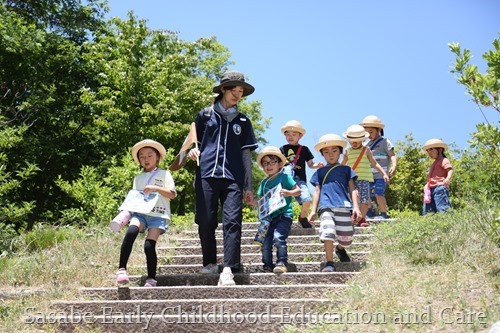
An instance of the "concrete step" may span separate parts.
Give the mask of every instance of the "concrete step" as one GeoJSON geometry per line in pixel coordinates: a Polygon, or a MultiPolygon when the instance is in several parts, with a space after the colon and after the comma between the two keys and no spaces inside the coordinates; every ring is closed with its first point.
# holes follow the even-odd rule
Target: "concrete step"
{"type": "MultiPolygon", "coordinates": [[[[83,317],[83,314],[69,314],[52,318],[51,323],[45,325],[45,329],[50,325],[56,332],[77,332],[83,328],[100,332],[128,333],[149,332],[201,333],[216,332],[254,332],[281,333],[289,327],[295,332],[299,332],[318,323],[335,323],[342,319],[338,313],[325,311],[307,312],[306,308],[296,312],[292,312],[283,307],[283,313],[275,315],[265,312],[254,312],[244,313],[239,311],[232,313],[228,311],[221,313],[216,309],[205,313],[189,313],[159,314],[150,314],[118,313],[111,315],[94,315],[90,317],[83,317]]],[[[44,319],[37,319],[34,315],[32,323],[42,323],[44,319]]],[[[42,328],[43,324],[38,324],[42,328]]]]}
{"type": "MultiPolygon", "coordinates": [[[[199,273],[202,267],[200,264],[187,264],[183,265],[158,265],[158,274],[192,274],[199,273]]],[[[289,272],[316,272],[320,271],[324,264],[324,262],[315,261],[317,262],[289,262],[287,267],[289,272]]],[[[358,271],[367,264],[361,261],[362,262],[352,262],[346,263],[338,262],[334,262],[335,271],[341,272],[354,271],[358,271]]],[[[253,263],[243,264],[243,273],[263,273],[263,264],[255,262],[253,263]]],[[[146,265],[141,266],[133,266],[129,267],[129,272],[134,273],[146,273],[146,265]]],[[[219,270],[222,270],[222,265],[220,265],[219,270]]]]}
{"type": "MultiPolygon", "coordinates": [[[[319,235],[319,227],[315,228],[310,228],[306,229],[302,228],[292,228],[290,231],[289,236],[314,235],[319,235]]],[[[256,233],[256,229],[242,229],[242,237],[254,237],[256,233]]],[[[366,227],[362,228],[358,227],[355,227],[355,234],[371,233],[372,227],[366,227]]],[[[185,231],[186,236],[191,237],[198,237],[198,231],[196,230],[185,231]]],[[[219,227],[215,230],[216,236],[222,235],[223,231],[219,223],[219,227]]]]}
{"type": "Polygon", "coordinates": [[[268,312],[273,315],[279,315],[284,311],[297,312],[301,311],[310,312],[319,307],[329,312],[336,302],[327,298],[321,297],[319,298],[287,298],[283,299],[269,298],[252,298],[224,299],[220,298],[202,299],[173,299],[109,300],[75,301],[64,301],[54,302],[51,307],[55,312],[62,313],[68,309],[74,313],[84,313],[91,314],[95,316],[100,315],[127,314],[134,313],[142,315],[171,315],[183,313],[207,313],[210,311],[223,313],[225,312],[234,313],[238,312],[243,313],[254,312],[261,313],[268,312]]]}
{"type": "MultiPolygon", "coordinates": [[[[186,246],[161,246],[157,247],[158,254],[164,255],[165,252],[177,255],[188,255],[201,254],[201,248],[199,244],[198,245],[186,246]]],[[[321,243],[299,243],[297,244],[293,243],[288,245],[288,253],[299,252],[318,252],[324,250],[324,245],[321,243]]],[[[374,243],[368,242],[354,242],[349,249],[351,251],[368,251],[374,243]]],[[[251,253],[261,250],[257,245],[250,245],[246,244],[241,246],[242,253],[251,253]]],[[[216,247],[218,253],[223,253],[223,244],[216,247]]]]}
{"type": "MultiPolygon", "coordinates": [[[[163,257],[159,256],[157,261],[161,264],[174,264],[178,265],[193,264],[202,264],[202,255],[172,255],[163,257]]],[[[321,261],[325,260],[325,252],[292,252],[288,254],[288,260],[291,262],[308,262],[321,261]]],[[[248,263],[262,263],[262,255],[257,248],[255,253],[241,253],[241,263],[245,264],[248,263]]],[[[347,251],[352,261],[366,261],[371,251],[347,251]]],[[[218,254],[217,256],[218,262],[223,262],[223,254],[218,254]]]]}
{"type": "MultiPolygon", "coordinates": [[[[243,222],[242,225],[242,230],[257,230],[257,228],[260,223],[258,222],[243,222]]],[[[396,220],[394,219],[388,219],[384,220],[380,219],[367,219],[368,224],[372,224],[375,226],[380,223],[385,222],[391,222],[396,220]]],[[[296,221],[295,220],[292,224],[292,229],[305,229],[296,221]]],[[[311,224],[316,228],[320,228],[320,221],[315,221],[311,224]]],[[[197,230],[197,225],[193,223],[193,227],[192,230],[197,230]]]]}
{"type": "Polygon", "coordinates": [[[333,299],[341,295],[347,285],[330,283],[324,284],[315,283],[311,284],[261,285],[257,287],[254,285],[240,285],[220,287],[215,285],[205,286],[191,286],[187,288],[184,286],[161,286],[153,288],[136,287],[124,288],[80,288],[81,296],[85,299],[96,300],[129,300],[156,299],[160,300],[171,299],[210,299],[215,298],[228,299],[251,298],[274,298],[278,299],[289,298],[326,298],[333,299]]]}
{"type": "MultiPolygon", "coordinates": [[[[76,300],[53,302],[52,307],[55,316],[49,321],[32,317],[34,323],[39,323],[40,328],[47,330],[53,329],[58,332],[73,332],[85,329],[93,329],[100,332],[187,332],[191,333],[230,332],[282,332],[289,326],[293,326],[292,330],[299,332],[312,325],[324,322],[334,322],[339,320],[339,314],[335,312],[350,279],[358,274],[360,269],[365,266],[373,244],[373,231],[377,224],[385,221],[376,220],[367,228],[355,228],[354,244],[348,251],[353,261],[349,263],[334,262],[335,272],[327,273],[320,272],[325,260],[323,245],[318,236],[319,220],[315,224],[315,228],[303,229],[296,221],[292,225],[292,229],[287,241],[289,249],[289,272],[280,275],[262,272],[261,253],[259,247],[252,244],[259,223],[244,222],[242,226],[242,271],[234,274],[236,286],[217,286],[219,274],[200,274],[202,263],[201,249],[196,227],[182,234],[168,234],[161,238],[157,247],[159,262],[157,279],[158,287],[144,288],[146,265],[129,267],[130,288],[82,288],[76,300]]],[[[219,226],[216,234],[218,262],[223,263],[222,231],[219,226]]]]}
{"type": "MultiPolygon", "coordinates": [[[[200,246],[200,241],[197,233],[195,234],[191,233],[189,238],[181,237],[175,235],[171,235],[167,233],[165,239],[171,243],[177,246],[200,246]]],[[[318,235],[314,234],[309,235],[290,235],[287,239],[287,244],[308,243],[315,243],[322,244],[320,240],[318,235]]],[[[353,238],[355,242],[372,242],[374,238],[373,234],[365,233],[367,234],[355,234],[353,238]]],[[[249,236],[243,236],[241,240],[243,245],[252,245],[253,247],[253,242],[255,234],[249,236]]],[[[222,244],[222,234],[219,234],[216,240],[218,244],[222,244]]],[[[162,238],[160,238],[159,247],[162,243],[162,238]]]]}
{"type": "MultiPolygon", "coordinates": [[[[234,280],[237,285],[270,285],[293,284],[312,284],[310,283],[326,284],[330,283],[337,284],[344,284],[349,279],[359,273],[357,272],[333,272],[329,273],[317,272],[289,272],[279,275],[268,273],[234,273],[234,280]]],[[[183,286],[206,285],[218,285],[219,274],[204,274],[198,273],[196,274],[167,274],[157,275],[158,286],[183,286]]],[[[140,286],[144,285],[146,277],[145,275],[129,275],[130,282],[131,286],[140,286]]]]}

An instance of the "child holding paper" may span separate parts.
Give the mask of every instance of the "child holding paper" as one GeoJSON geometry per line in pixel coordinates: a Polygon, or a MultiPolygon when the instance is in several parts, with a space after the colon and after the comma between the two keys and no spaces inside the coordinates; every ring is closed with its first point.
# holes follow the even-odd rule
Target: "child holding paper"
{"type": "MultiPolygon", "coordinates": [[[[157,263],[157,256],[155,247],[158,237],[166,231],[167,227],[167,221],[170,221],[170,200],[176,197],[176,191],[173,179],[169,171],[161,169],[158,166],[160,161],[165,157],[166,151],[163,145],[155,141],[147,139],[137,143],[132,149],[132,155],[135,161],[143,168],[144,172],[135,177],[133,183],[133,190],[140,191],[149,198],[156,194],[156,201],[154,206],[145,208],[147,210],[152,209],[148,212],[134,212],[130,220],[130,224],[127,230],[122,243],[120,255],[119,268],[117,275],[117,285],[128,285],[129,279],[126,270],[126,266],[132,250],[133,245],[139,233],[147,230],[147,236],[144,245],[144,249],[146,257],[148,275],[144,287],[153,287],[157,285],[156,277],[157,263]]],[[[144,201],[144,205],[151,205],[151,201],[144,201]]],[[[133,211],[142,210],[137,205],[137,210],[127,209],[133,211]]]]}
{"type": "MultiPolygon", "coordinates": [[[[280,172],[286,162],[286,158],[281,152],[279,148],[273,146],[269,146],[264,148],[257,158],[257,164],[261,166],[268,177],[261,181],[258,191],[258,195],[262,197],[267,197],[266,194],[277,187],[282,189],[279,190],[280,200],[274,200],[277,197],[267,198],[266,202],[259,201],[260,206],[259,209],[261,221],[261,226],[268,224],[267,232],[261,234],[257,233],[254,244],[262,245],[262,259],[265,272],[272,272],[279,274],[287,272],[287,245],[286,240],[290,231],[293,217],[292,202],[292,197],[296,196],[300,194],[300,189],[290,175],[280,172]],[[273,263],[272,245],[276,246],[277,256],[277,261],[275,265],[273,263]],[[272,205],[269,201],[274,201],[272,205]],[[262,207],[267,208],[262,210],[262,207]]],[[[260,228],[262,231],[266,228],[260,228]]]]}

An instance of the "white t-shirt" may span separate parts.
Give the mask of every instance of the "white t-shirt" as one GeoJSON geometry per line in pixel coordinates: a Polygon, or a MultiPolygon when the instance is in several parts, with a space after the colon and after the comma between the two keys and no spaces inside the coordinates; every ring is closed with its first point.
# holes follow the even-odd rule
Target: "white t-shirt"
{"type": "MultiPolygon", "coordinates": [[[[172,191],[176,192],[174,181],[169,171],[158,168],[150,172],[145,172],[135,177],[133,184],[133,189],[137,190],[142,191],[146,185],[154,185],[165,188],[172,191]]],[[[159,194],[158,200],[155,206],[151,212],[144,215],[155,216],[167,219],[169,222],[171,218],[170,203],[170,199],[164,197],[159,194]]]]}

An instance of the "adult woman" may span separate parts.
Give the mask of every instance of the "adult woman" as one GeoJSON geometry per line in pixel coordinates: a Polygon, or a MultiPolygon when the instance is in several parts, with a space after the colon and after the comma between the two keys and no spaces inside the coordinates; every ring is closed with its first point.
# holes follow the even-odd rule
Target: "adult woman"
{"type": "Polygon", "coordinates": [[[200,111],[195,120],[199,148],[192,148],[187,155],[193,160],[200,159],[199,166],[196,171],[195,191],[196,195],[196,210],[195,221],[198,225],[198,230],[202,248],[203,260],[203,266],[202,273],[218,273],[215,231],[218,225],[218,215],[219,203],[222,209],[222,219],[224,243],[224,267],[219,279],[219,285],[235,285],[233,271],[240,271],[241,245],[242,203],[244,197],[246,203],[253,203],[251,171],[251,151],[258,147],[250,119],[238,111],[238,103],[242,97],[252,94],[256,89],[245,81],[243,73],[235,71],[228,71],[223,74],[219,85],[213,87],[213,92],[218,94],[212,105],[200,111]]]}

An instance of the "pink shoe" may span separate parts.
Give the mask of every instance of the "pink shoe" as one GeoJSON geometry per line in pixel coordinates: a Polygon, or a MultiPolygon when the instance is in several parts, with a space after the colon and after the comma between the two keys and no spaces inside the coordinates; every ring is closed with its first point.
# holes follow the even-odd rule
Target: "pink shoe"
{"type": "Polygon", "coordinates": [[[157,281],[154,279],[148,278],[145,283],[144,287],[156,287],[157,285],[157,281]]]}
{"type": "Polygon", "coordinates": [[[125,269],[126,268],[121,268],[117,271],[116,276],[117,274],[117,284],[120,286],[128,285],[129,283],[129,278],[125,269]]]}

